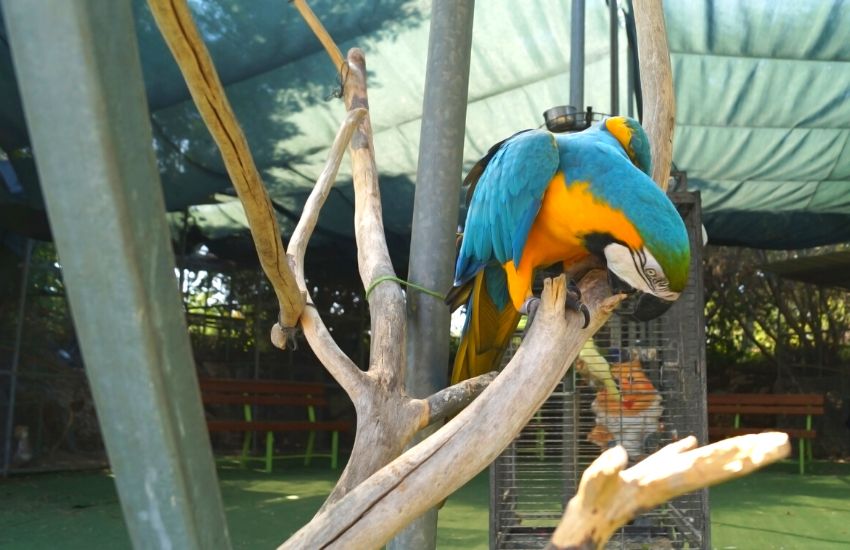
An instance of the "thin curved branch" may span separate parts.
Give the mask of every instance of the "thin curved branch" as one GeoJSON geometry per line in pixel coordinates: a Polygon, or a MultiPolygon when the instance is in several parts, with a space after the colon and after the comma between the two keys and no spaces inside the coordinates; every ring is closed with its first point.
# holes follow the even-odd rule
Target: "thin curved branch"
{"type": "Polygon", "coordinates": [[[305,338],[318,359],[349,396],[354,396],[363,390],[363,379],[365,375],[358,367],[339,347],[323,322],[317,310],[312,304],[308,304],[303,311],[300,321],[305,338]]]}
{"type": "MultiPolygon", "coordinates": [[[[318,221],[320,212],[332,188],[346,149],[356,128],[367,114],[367,109],[359,108],[349,112],[340,127],[329,152],[327,161],[318,179],[305,204],[300,218],[291,238],[290,245],[291,254],[288,259],[292,266],[299,287],[308,299],[308,304],[301,316],[301,326],[308,342],[316,355],[328,371],[347,393],[351,394],[363,385],[363,374],[357,366],[338,346],[309,298],[304,273],[304,263],[307,246],[318,221]]],[[[289,337],[284,328],[277,324],[272,329],[272,341],[277,347],[284,348],[289,337]]]]}
{"type": "Polygon", "coordinates": [[[594,461],[583,474],[577,493],[570,501],[561,521],[553,534],[547,550],[583,550],[602,549],[613,533],[636,515],[681,495],[745,475],[787,456],[791,452],[787,433],[770,432],[731,438],[696,449],[697,439],[691,436],[667,446],[627,470],[628,460],[626,451],[620,446],[607,450],[594,461]]]}
{"type": "Polygon", "coordinates": [[[277,220],[267,192],[263,184],[244,135],[235,117],[208,51],[198,31],[185,0],[148,0],[152,14],[181,71],[196,106],[219,149],[228,174],[242,204],[257,251],[260,263],[276,294],[281,312],[281,321],[285,327],[295,327],[306,302],[306,298],[299,289],[294,275],[288,263],[277,220]]]}
{"type": "Polygon", "coordinates": [[[318,221],[320,212],[335,182],[340,165],[345,152],[357,127],[369,112],[364,108],[356,108],[348,112],[336,135],[328,156],[326,163],[312,191],[304,205],[302,213],[290,240],[290,256],[294,259],[296,279],[303,290],[307,287],[304,278],[304,260],[307,246],[318,221]]]}
{"type": "Polygon", "coordinates": [[[319,19],[309,6],[305,0],[292,0],[292,2],[310,28],[319,40],[334,64],[337,71],[341,70],[344,65],[345,61],[338,47],[319,19]]]}

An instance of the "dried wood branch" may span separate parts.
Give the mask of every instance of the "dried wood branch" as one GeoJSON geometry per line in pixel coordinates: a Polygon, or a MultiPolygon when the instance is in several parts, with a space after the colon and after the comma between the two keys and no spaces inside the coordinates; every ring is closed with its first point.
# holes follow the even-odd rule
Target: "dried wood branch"
{"type": "MultiPolygon", "coordinates": [[[[349,145],[355,195],[355,233],[358,251],[358,264],[364,287],[369,289],[374,281],[387,278],[373,288],[368,300],[371,316],[371,345],[369,370],[365,376],[358,376],[357,383],[345,387],[354,404],[357,415],[357,427],[354,445],[347,465],[325,505],[335,502],[360,483],[400,454],[418,429],[426,408],[426,402],[412,399],[403,392],[403,375],[405,367],[405,302],[391,263],[383,229],[382,212],[370,121],[368,111],[355,130],[349,145]]],[[[351,362],[337,347],[312,310],[308,309],[302,319],[302,325],[310,343],[325,366],[331,371],[352,370],[346,365],[351,362]]],[[[344,88],[344,102],[349,110],[368,109],[365,60],[361,51],[354,49],[349,52],[346,62],[344,88]]]]}
{"type": "Polygon", "coordinates": [[[638,48],[641,83],[643,94],[643,125],[649,137],[652,149],[653,171],[653,179],[666,193],[668,186],[672,158],[675,109],[675,100],[671,67],[662,4],[661,0],[634,0],[634,11],[638,48]]]}
{"type": "MultiPolygon", "coordinates": [[[[355,195],[355,231],[358,253],[358,265],[364,288],[370,288],[377,279],[387,278],[372,289],[369,300],[372,323],[370,374],[383,380],[382,384],[399,391],[403,386],[403,376],[405,368],[405,340],[406,322],[404,297],[399,284],[392,279],[395,275],[390,258],[384,233],[381,204],[370,117],[366,115],[353,137],[349,148],[352,164],[355,195]]],[[[347,57],[348,66],[345,80],[343,97],[347,109],[362,107],[368,108],[365,58],[361,50],[354,48],[349,51],[347,57]]]]}
{"type": "Polygon", "coordinates": [[[292,0],[292,2],[310,28],[319,40],[334,64],[337,71],[341,71],[346,61],[343,57],[338,47],[321,22],[309,6],[305,0],[292,0]]]}
{"type": "Polygon", "coordinates": [[[427,405],[427,414],[422,417],[421,429],[452,416],[456,414],[468,405],[490,385],[498,374],[497,370],[464,381],[444,389],[428,397],[425,401],[427,405]]]}
{"type": "Polygon", "coordinates": [[[533,325],[523,343],[509,364],[475,401],[434,434],[364,481],[337,502],[325,508],[306,526],[285,543],[280,548],[355,548],[378,547],[412,520],[447,496],[487,466],[510,442],[528,421],[564,375],[588,337],[602,326],[623,296],[610,296],[604,272],[592,271],[580,284],[584,301],[591,311],[591,324],[583,330],[581,317],[570,310],[565,317],[566,282],[563,277],[545,282],[542,302],[533,325]]]}
{"type": "Polygon", "coordinates": [[[628,458],[624,449],[618,446],[601,454],[583,474],[577,493],[569,503],[547,549],[552,550],[585,550],[602,549],[612,534],[636,515],[681,495],[747,474],[788,455],[791,449],[787,434],[775,432],[736,437],[696,449],[697,439],[691,436],[669,445],[627,470],[628,458]]]}
{"type": "MultiPolygon", "coordinates": [[[[312,305],[306,286],[304,270],[304,262],[307,245],[318,221],[320,211],[326,200],[335,181],[337,173],[346,149],[356,128],[367,114],[366,109],[358,108],[349,112],[343,122],[334,140],[325,165],[305,205],[290,242],[290,249],[292,253],[289,257],[300,289],[304,292],[309,302],[301,317],[301,326],[308,342],[316,355],[328,371],[347,393],[352,394],[363,390],[363,373],[357,366],[339,347],[327,329],[318,312],[312,305]]],[[[275,332],[279,331],[279,339],[286,339],[283,327],[276,324],[272,332],[275,341],[275,332]]]]}
{"type": "Polygon", "coordinates": [[[355,108],[348,112],[333,142],[325,165],[314,187],[303,208],[301,216],[293,232],[290,242],[290,254],[298,267],[294,272],[301,288],[305,287],[304,276],[304,261],[307,245],[317,224],[320,211],[324,204],[336,179],[339,168],[346,149],[349,145],[352,137],[358,126],[369,113],[365,108],[355,108]]]}
{"type": "Polygon", "coordinates": [[[198,32],[185,0],[147,0],[154,18],[179,67],[201,116],[218,146],[231,181],[243,205],[262,268],[269,279],[276,294],[281,312],[280,320],[285,327],[295,327],[306,302],[306,298],[299,289],[292,271],[287,261],[276,216],[253,159],[243,132],[236,119],[206,47],[198,32]]]}

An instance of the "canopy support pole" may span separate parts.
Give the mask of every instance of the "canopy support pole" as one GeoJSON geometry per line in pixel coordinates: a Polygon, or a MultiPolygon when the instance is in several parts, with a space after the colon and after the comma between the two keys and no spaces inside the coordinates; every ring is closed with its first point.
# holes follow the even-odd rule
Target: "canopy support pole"
{"type": "Polygon", "coordinates": [[[26,307],[26,301],[33,245],[32,239],[27,238],[25,246],[17,320],[13,353],[9,375],[9,397],[6,420],[4,448],[3,455],[3,477],[7,477],[11,464],[12,443],[14,439],[14,414],[16,401],[17,383],[26,307]]]}
{"type": "Polygon", "coordinates": [[[584,99],[583,95],[584,89],[585,43],[585,0],[572,0],[571,10],[570,57],[570,104],[579,112],[584,111],[584,99]]]}
{"type": "MultiPolygon", "coordinates": [[[[457,222],[462,171],[474,7],[474,0],[436,0],[432,8],[414,208],[408,276],[410,281],[441,293],[450,289],[453,279],[457,222]]],[[[447,306],[440,300],[410,288],[407,293],[407,321],[408,325],[406,391],[413,397],[424,398],[447,386],[450,316],[447,306]]],[[[401,532],[389,545],[390,549],[426,549],[435,547],[437,511],[433,508],[401,532]]],[[[434,432],[433,428],[420,431],[414,441],[419,441],[434,432]]]]}
{"type": "Polygon", "coordinates": [[[610,52],[611,106],[611,115],[619,115],[619,55],[618,32],[619,28],[618,21],[618,7],[617,0],[608,0],[609,12],[609,30],[610,52]]]}
{"type": "Polygon", "coordinates": [[[130,1],[32,2],[28,0],[3,0],[4,14],[47,209],[61,261],[69,299],[97,411],[130,537],[135,548],[228,549],[230,544],[184,316],[182,311],[161,186],[152,148],[152,137],[130,1]]]}

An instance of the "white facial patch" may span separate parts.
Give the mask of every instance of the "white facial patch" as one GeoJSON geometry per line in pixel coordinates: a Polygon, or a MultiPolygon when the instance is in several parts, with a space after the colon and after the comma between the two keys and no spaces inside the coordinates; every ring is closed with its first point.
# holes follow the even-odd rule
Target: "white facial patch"
{"type": "Polygon", "coordinates": [[[656,296],[665,300],[672,301],[676,300],[680,294],[669,289],[669,282],[660,265],[651,253],[644,247],[639,250],[633,251],[629,248],[620,244],[612,243],[604,247],[604,254],[606,258],[607,266],[616,276],[636,290],[656,296]]]}

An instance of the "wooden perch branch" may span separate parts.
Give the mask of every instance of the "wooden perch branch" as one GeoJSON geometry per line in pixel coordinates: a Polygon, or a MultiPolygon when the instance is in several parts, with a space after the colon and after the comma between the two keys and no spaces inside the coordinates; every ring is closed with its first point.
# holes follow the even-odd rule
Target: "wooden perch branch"
{"type": "Polygon", "coordinates": [[[681,495],[747,474],[788,455],[791,450],[787,434],[774,432],[736,437],[696,449],[696,438],[691,436],[667,446],[631,468],[624,470],[629,460],[625,450],[618,446],[600,455],[583,474],[576,496],[571,500],[547,548],[551,550],[588,550],[601,549],[613,533],[636,515],[681,495]]]}
{"type": "Polygon", "coordinates": [[[482,392],[481,396],[433,435],[380,470],[339,500],[324,509],[280,548],[355,548],[378,547],[413,519],[446,497],[489,464],[510,442],[528,421],[562,378],[588,337],[604,324],[623,296],[610,296],[604,272],[594,270],[580,282],[584,302],[591,310],[591,324],[583,330],[581,317],[570,310],[565,317],[566,283],[564,277],[545,281],[542,302],[533,325],[513,359],[498,377],[482,392]]]}
{"type": "Polygon", "coordinates": [[[474,400],[498,375],[497,370],[464,381],[444,389],[432,395],[425,400],[427,404],[427,415],[423,415],[420,429],[452,416],[456,414],[474,400]]]}
{"type": "MultiPolygon", "coordinates": [[[[337,173],[346,149],[356,128],[367,114],[366,109],[360,108],[349,112],[338,131],[328,156],[325,166],[307,200],[300,218],[291,238],[289,260],[293,267],[299,287],[309,299],[304,272],[304,262],[307,245],[317,224],[320,211],[326,200],[335,181],[337,173]]],[[[301,317],[301,324],[305,337],[316,355],[336,381],[350,394],[364,391],[363,384],[363,373],[339,347],[330,334],[317,311],[310,300],[301,317]]],[[[284,329],[277,324],[273,329],[273,341],[277,339],[285,342],[284,329]]]]}
{"type": "Polygon", "coordinates": [[[666,193],[668,186],[672,158],[675,111],[675,100],[671,67],[662,4],[661,0],[634,0],[634,10],[643,100],[643,125],[650,139],[653,164],[653,179],[666,193]]]}
{"type": "Polygon", "coordinates": [[[331,147],[325,166],[303,208],[301,216],[292,235],[290,243],[290,253],[297,267],[295,271],[296,278],[301,287],[305,288],[304,273],[304,261],[307,245],[317,224],[320,211],[326,200],[335,181],[342,159],[354,133],[359,125],[369,113],[365,108],[356,108],[349,111],[338,132],[331,147]]]}
{"type": "MultiPolygon", "coordinates": [[[[349,148],[352,163],[355,194],[355,213],[354,217],[359,269],[364,288],[370,288],[373,282],[383,277],[395,277],[384,233],[380,195],[370,119],[367,114],[352,138],[349,148]]],[[[398,283],[389,279],[374,287],[369,297],[372,331],[369,373],[389,388],[402,390],[406,358],[405,353],[405,339],[406,321],[404,296],[398,283]]],[[[345,79],[343,99],[348,110],[360,107],[368,108],[365,58],[361,50],[354,48],[349,51],[347,57],[348,68],[345,79]]]]}
{"type": "Polygon", "coordinates": [[[276,216],[251,154],[246,140],[229,103],[208,51],[198,32],[185,0],[148,0],[153,16],[181,71],[197,108],[218,146],[231,181],[243,205],[262,268],[272,284],[281,310],[281,321],[286,328],[295,327],[307,300],[296,284],[295,277],[287,261],[276,216]]]}

